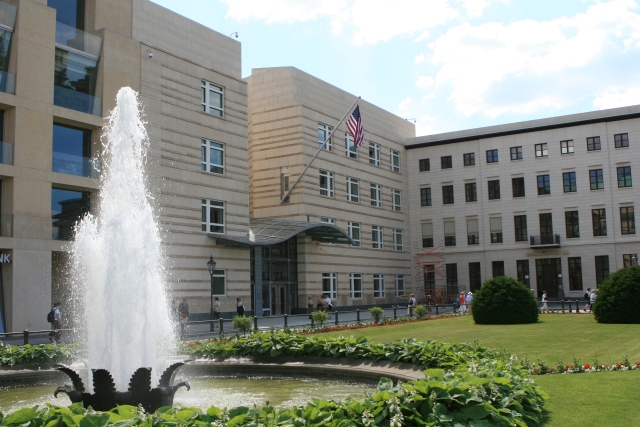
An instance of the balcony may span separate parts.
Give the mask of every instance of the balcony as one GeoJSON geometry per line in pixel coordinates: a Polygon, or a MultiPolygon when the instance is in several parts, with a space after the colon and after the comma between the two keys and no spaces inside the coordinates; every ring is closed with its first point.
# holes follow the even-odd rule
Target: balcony
{"type": "Polygon", "coordinates": [[[60,86],[54,86],[54,105],[59,106],[94,115],[101,116],[101,98],[100,98],[60,86]]]}
{"type": "Polygon", "coordinates": [[[1,164],[5,164],[12,165],[13,163],[13,145],[12,143],[0,142],[0,162],[1,164]]]}
{"type": "Polygon", "coordinates": [[[99,167],[93,159],[86,157],[80,156],[57,152],[53,152],[52,157],[52,171],[67,174],[95,178],[99,178],[100,174],[99,167]]]}
{"type": "Polygon", "coordinates": [[[0,237],[12,237],[13,235],[13,215],[0,215],[0,237]]]}
{"type": "Polygon", "coordinates": [[[98,60],[100,56],[102,41],[100,37],[88,33],[60,22],[56,22],[56,47],[74,53],[89,57],[93,59],[98,60]]]}
{"type": "Polygon", "coordinates": [[[546,235],[530,235],[530,247],[534,248],[545,247],[560,247],[560,234],[548,234],[546,235]]]}

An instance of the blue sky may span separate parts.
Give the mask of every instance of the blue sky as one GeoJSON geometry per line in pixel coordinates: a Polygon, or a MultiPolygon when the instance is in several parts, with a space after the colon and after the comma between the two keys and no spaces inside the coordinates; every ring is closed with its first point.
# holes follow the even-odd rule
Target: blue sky
{"type": "Polygon", "coordinates": [[[404,118],[416,119],[417,135],[451,131],[629,105],[640,104],[640,6],[633,0],[594,1],[588,0],[362,0],[153,0],[159,4],[224,34],[238,32],[243,52],[243,76],[249,76],[253,67],[295,66],[404,118]]]}

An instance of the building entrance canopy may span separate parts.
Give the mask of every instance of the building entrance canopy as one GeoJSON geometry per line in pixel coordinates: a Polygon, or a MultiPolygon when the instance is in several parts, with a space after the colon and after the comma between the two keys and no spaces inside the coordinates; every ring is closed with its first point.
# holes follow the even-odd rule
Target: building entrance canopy
{"type": "Polygon", "coordinates": [[[350,244],[354,243],[345,231],[332,224],[324,223],[305,222],[275,219],[262,218],[258,219],[250,219],[249,233],[245,236],[222,236],[214,234],[209,234],[209,236],[216,239],[216,244],[221,246],[250,248],[256,246],[265,246],[274,245],[283,242],[304,232],[306,236],[310,236],[312,240],[327,243],[350,244]]]}

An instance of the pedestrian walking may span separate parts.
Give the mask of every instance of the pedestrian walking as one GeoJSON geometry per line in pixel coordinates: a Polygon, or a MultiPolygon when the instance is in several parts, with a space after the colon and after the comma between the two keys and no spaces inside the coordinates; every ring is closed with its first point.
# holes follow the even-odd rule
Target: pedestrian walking
{"type": "Polygon", "coordinates": [[[324,309],[324,305],[325,303],[324,299],[324,295],[320,295],[317,302],[316,307],[317,311],[320,311],[324,309]]]}
{"type": "Polygon", "coordinates": [[[431,313],[432,309],[432,306],[435,304],[432,296],[430,295],[432,294],[428,294],[427,297],[426,305],[427,305],[428,312],[431,313]]]}
{"type": "Polygon", "coordinates": [[[584,295],[585,300],[586,298],[585,312],[590,311],[590,308],[591,288],[589,287],[584,295]]]}
{"type": "MultiPolygon", "coordinates": [[[[220,319],[220,314],[221,304],[218,297],[214,297],[213,314],[213,318],[214,320],[218,320],[220,319]]],[[[216,328],[219,323],[219,321],[218,322],[214,322],[214,329],[216,328]]]]}
{"type": "Polygon", "coordinates": [[[407,314],[410,315],[411,315],[412,311],[412,309],[415,309],[416,305],[416,299],[413,293],[411,293],[410,296],[408,303],[407,314]]]}
{"type": "Polygon", "coordinates": [[[330,317],[333,310],[333,306],[332,301],[329,295],[327,293],[326,295],[325,300],[326,310],[330,313],[330,317]]]}
{"type": "Polygon", "coordinates": [[[594,311],[593,310],[594,304],[595,304],[597,295],[596,296],[597,290],[598,289],[595,289],[591,292],[590,297],[590,312],[594,311]]]}
{"type": "Polygon", "coordinates": [[[313,304],[313,300],[311,295],[309,295],[308,298],[307,302],[309,318],[310,319],[312,318],[313,304]]]}
{"type": "Polygon", "coordinates": [[[181,303],[178,305],[178,309],[179,317],[178,316],[180,327],[180,336],[183,340],[186,335],[186,331],[189,314],[189,306],[186,300],[187,299],[183,299],[181,303]]]}
{"type": "Polygon", "coordinates": [[[50,321],[52,330],[49,334],[49,341],[58,344],[61,342],[61,310],[60,312],[61,302],[56,302],[53,307],[51,311],[47,317],[48,321],[50,321]]]}
{"type": "Polygon", "coordinates": [[[548,311],[547,301],[547,297],[546,290],[543,290],[542,299],[541,297],[542,305],[541,311],[547,313],[548,311]]]}
{"type": "Polygon", "coordinates": [[[238,297],[237,300],[237,315],[240,316],[244,316],[245,314],[245,307],[244,307],[242,299],[238,297]]]}
{"type": "Polygon", "coordinates": [[[471,311],[473,295],[472,292],[468,292],[468,293],[465,298],[466,304],[466,310],[470,313],[471,311]]]}
{"type": "Polygon", "coordinates": [[[460,312],[461,314],[465,314],[467,309],[466,303],[466,299],[464,291],[463,293],[462,291],[459,297],[460,308],[460,312]]]}

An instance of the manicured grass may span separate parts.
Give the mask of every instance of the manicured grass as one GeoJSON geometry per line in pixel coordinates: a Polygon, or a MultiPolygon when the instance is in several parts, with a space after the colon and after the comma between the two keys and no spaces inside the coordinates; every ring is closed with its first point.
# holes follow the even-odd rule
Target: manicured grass
{"type": "Polygon", "coordinates": [[[598,427],[602,426],[613,427],[627,427],[640,425],[638,396],[640,395],[640,371],[579,374],[547,375],[534,377],[537,384],[549,395],[549,400],[545,403],[546,417],[545,427],[598,427]]]}
{"type": "Polygon", "coordinates": [[[502,349],[535,362],[539,359],[554,367],[558,360],[571,365],[574,356],[579,358],[581,363],[591,363],[597,358],[600,363],[610,364],[621,361],[623,355],[627,355],[631,362],[640,361],[640,325],[618,325],[597,323],[591,314],[551,314],[541,315],[538,323],[523,325],[476,325],[471,316],[467,316],[398,325],[328,333],[323,335],[344,335],[365,336],[380,343],[411,337],[422,340],[429,339],[446,342],[465,342],[472,343],[477,340],[480,344],[490,348],[502,349]]]}

